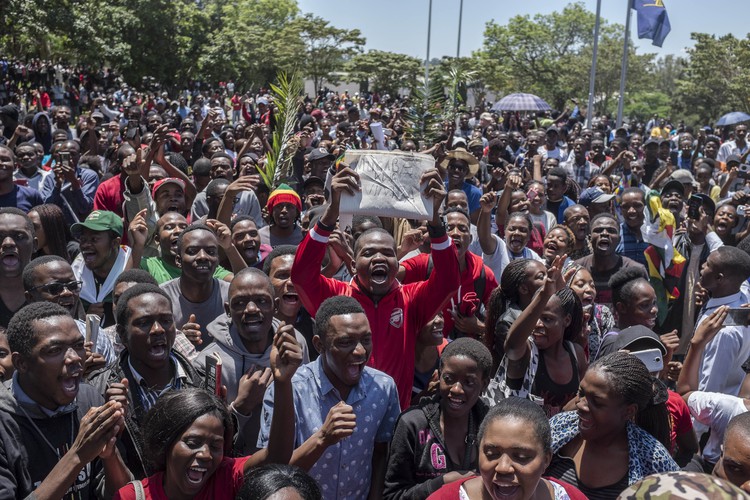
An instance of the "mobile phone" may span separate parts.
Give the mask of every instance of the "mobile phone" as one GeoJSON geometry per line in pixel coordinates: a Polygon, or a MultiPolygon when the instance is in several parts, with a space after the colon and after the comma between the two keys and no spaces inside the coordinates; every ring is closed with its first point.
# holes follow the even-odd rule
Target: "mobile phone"
{"type": "Polygon", "coordinates": [[[750,322],[750,308],[730,308],[727,316],[722,325],[729,326],[747,326],[750,322]]]}
{"type": "Polygon", "coordinates": [[[741,205],[736,208],[737,215],[743,216],[746,216],[748,212],[747,205],[741,205]]]}
{"type": "Polygon", "coordinates": [[[530,202],[534,200],[538,195],[538,193],[532,188],[530,188],[527,192],[526,194],[528,199],[530,202]]]}
{"type": "Polygon", "coordinates": [[[650,349],[646,350],[629,353],[641,360],[646,366],[650,373],[654,373],[663,370],[664,366],[661,349],[650,349]]]}
{"type": "Polygon", "coordinates": [[[60,152],[59,155],[60,159],[60,163],[66,165],[70,164],[70,153],[68,152],[60,152]]]}
{"type": "Polygon", "coordinates": [[[96,346],[98,338],[101,323],[101,319],[98,315],[92,314],[88,314],[85,321],[86,327],[86,336],[85,338],[86,342],[92,342],[92,352],[96,352],[96,346]]]}
{"type": "Polygon", "coordinates": [[[206,390],[213,391],[214,394],[221,397],[222,393],[222,382],[221,378],[222,366],[222,361],[220,356],[217,352],[207,356],[206,357],[205,386],[206,390]]]}
{"type": "Polygon", "coordinates": [[[746,164],[742,164],[740,165],[739,166],[738,173],[738,177],[741,178],[746,179],[750,179],[750,165],[746,164]]]}
{"type": "Polygon", "coordinates": [[[688,209],[687,214],[690,219],[696,220],[700,219],[700,209],[702,202],[701,197],[696,195],[691,195],[688,204],[688,209]]]}

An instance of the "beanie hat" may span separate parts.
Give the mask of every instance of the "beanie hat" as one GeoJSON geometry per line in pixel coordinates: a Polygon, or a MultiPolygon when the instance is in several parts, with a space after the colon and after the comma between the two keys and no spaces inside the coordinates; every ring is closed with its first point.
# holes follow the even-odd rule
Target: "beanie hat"
{"type": "Polygon", "coordinates": [[[269,213],[273,211],[274,206],[281,203],[291,203],[297,208],[298,212],[302,212],[302,205],[300,196],[289,185],[282,183],[268,196],[267,207],[269,213]]]}

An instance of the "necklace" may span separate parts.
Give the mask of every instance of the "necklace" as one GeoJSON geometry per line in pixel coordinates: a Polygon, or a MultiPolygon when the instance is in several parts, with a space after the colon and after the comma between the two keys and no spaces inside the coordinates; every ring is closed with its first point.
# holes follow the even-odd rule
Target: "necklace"
{"type": "MultiPolygon", "coordinates": [[[[55,447],[50,442],[45,435],[39,428],[34,421],[26,411],[20,403],[18,406],[36,431],[42,438],[47,445],[53,452],[57,457],[59,462],[61,456],[59,450],[55,447]]],[[[71,441],[73,440],[74,432],[73,416],[71,414],[70,419],[70,437],[71,441]]]]}

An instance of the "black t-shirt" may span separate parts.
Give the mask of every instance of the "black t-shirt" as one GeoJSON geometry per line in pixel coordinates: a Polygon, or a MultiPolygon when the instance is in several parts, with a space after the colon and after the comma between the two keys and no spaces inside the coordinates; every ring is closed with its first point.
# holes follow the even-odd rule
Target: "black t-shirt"
{"type": "Polygon", "coordinates": [[[546,205],[547,206],[546,210],[551,213],[557,217],[557,216],[559,212],[560,205],[564,202],[564,198],[558,201],[552,201],[548,199],[547,198],[546,205]]]}
{"type": "MultiPolygon", "coordinates": [[[[0,326],[1,326],[7,329],[9,322],[17,311],[10,311],[8,307],[4,303],[4,302],[0,297],[0,326]]],[[[19,310],[26,305],[25,301],[20,308],[19,306],[19,310]]]]}
{"type": "Polygon", "coordinates": [[[592,254],[575,261],[575,263],[587,269],[591,274],[594,281],[597,292],[595,300],[597,304],[605,305],[612,310],[612,292],[608,283],[611,276],[624,267],[629,267],[638,266],[644,268],[640,263],[626,257],[619,256],[616,265],[607,271],[598,271],[593,268],[593,261],[594,255],[592,254]]]}

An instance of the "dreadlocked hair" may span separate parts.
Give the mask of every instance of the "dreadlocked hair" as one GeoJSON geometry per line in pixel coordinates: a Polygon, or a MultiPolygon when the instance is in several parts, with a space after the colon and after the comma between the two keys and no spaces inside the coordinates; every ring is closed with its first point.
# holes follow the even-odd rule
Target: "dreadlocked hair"
{"type": "Polygon", "coordinates": [[[531,259],[517,259],[510,262],[503,271],[500,282],[500,286],[493,290],[488,300],[486,325],[483,342],[493,354],[493,356],[503,356],[504,352],[497,352],[496,346],[495,335],[500,319],[504,314],[508,308],[509,304],[515,303],[520,306],[520,299],[519,290],[527,278],[526,273],[527,267],[535,262],[531,259]]]}
{"type": "Polygon", "coordinates": [[[630,354],[618,351],[602,357],[593,363],[589,369],[598,370],[605,374],[615,393],[621,396],[625,405],[636,404],[638,408],[635,423],[650,434],[669,450],[671,446],[669,413],[666,404],[666,392],[661,384],[652,377],[645,365],[641,360],[630,354]]]}
{"type": "Polygon", "coordinates": [[[569,341],[574,341],[580,333],[583,327],[583,313],[582,304],[579,297],[568,287],[565,287],[555,293],[555,295],[558,299],[564,315],[570,315],[571,321],[567,328],[565,329],[563,339],[569,341]]]}
{"type": "MultiPolygon", "coordinates": [[[[58,206],[51,204],[41,204],[30,209],[38,214],[46,242],[50,255],[57,255],[70,262],[70,257],[67,247],[67,242],[72,239],[70,235],[69,226],[65,221],[62,210],[58,206]]],[[[40,254],[44,253],[40,249],[40,254]]]]}

